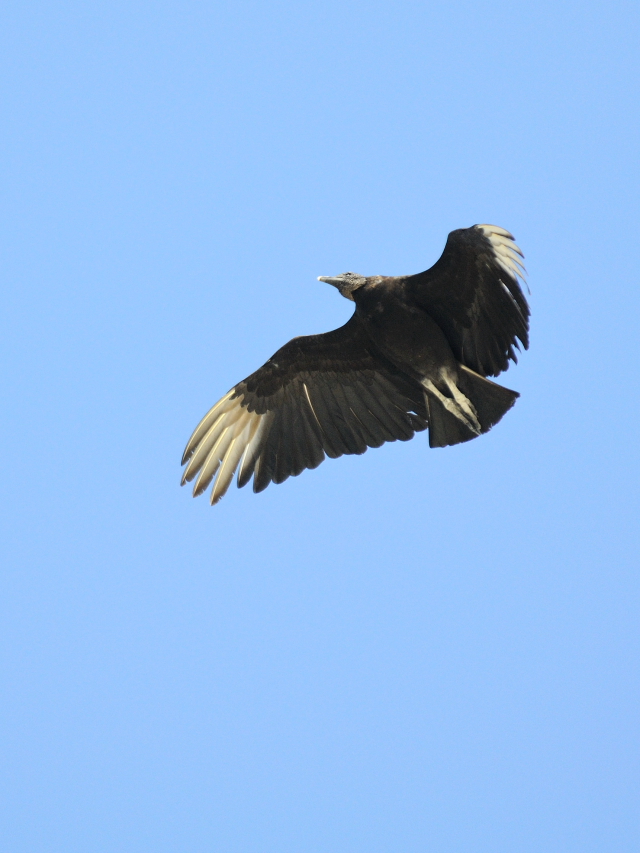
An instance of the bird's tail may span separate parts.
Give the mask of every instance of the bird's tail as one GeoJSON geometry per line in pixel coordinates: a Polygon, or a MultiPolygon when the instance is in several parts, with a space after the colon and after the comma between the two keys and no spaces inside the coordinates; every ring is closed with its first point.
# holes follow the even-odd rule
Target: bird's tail
{"type": "Polygon", "coordinates": [[[431,382],[425,384],[426,394],[429,416],[429,442],[431,447],[442,447],[468,441],[490,430],[514,404],[519,394],[484,378],[466,367],[459,365],[458,383],[449,385],[444,393],[431,382]]]}

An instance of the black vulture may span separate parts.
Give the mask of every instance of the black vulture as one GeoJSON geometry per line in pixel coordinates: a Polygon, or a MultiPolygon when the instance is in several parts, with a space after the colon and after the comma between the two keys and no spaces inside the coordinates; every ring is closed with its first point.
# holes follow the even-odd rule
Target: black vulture
{"type": "Polygon", "coordinates": [[[336,458],[344,454],[361,454],[388,441],[407,440],[428,427],[430,447],[442,447],[468,441],[490,430],[513,405],[519,394],[487,379],[509,368],[509,360],[517,361],[514,348],[528,348],[529,307],[517,280],[524,277],[523,255],[508,231],[489,224],[451,231],[441,258],[429,270],[415,275],[367,277],[350,272],[333,277],[318,277],[355,303],[355,312],[345,325],[328,333],[294,338],[274,354],[262,367],[232,388],[201,420],[185,448],[183,484],[196,478],[193,495],[201,495],[215,478],[210,498],[213,505],[225,494],[237,467],[239,488],[252,478],[255,493],[320,464],[326,456],[336,458]]]}

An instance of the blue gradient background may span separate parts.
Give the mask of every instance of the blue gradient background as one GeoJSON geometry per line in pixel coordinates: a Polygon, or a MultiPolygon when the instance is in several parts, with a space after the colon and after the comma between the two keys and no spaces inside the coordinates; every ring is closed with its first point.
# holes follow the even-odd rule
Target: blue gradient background
{"type": "Polygon", "coordinates": [[[1,225],[4,568],[0,593],[2,657],[0,836],[5,851],[232,853],[634,853],[640,848],[638,630],[638,319],[640,8],[633,2],[490,3],[95,2],[6,2],[0,12],[2,220],[1,225]],[[178,488],[180,454],[194,426],[213,402],[293,336],[332,329],[345,321],[353,307],[315,277],[353,269],[365,274],[418,272],[437,260],[450,229],[490,222],[513,230],[526,255],[533,313],[531,350],[501,380],[523,396],[492,434],[460,447],[430,452],[425,436],[326,464],[257,496],[234,488],[216,509],[178,488]]]}

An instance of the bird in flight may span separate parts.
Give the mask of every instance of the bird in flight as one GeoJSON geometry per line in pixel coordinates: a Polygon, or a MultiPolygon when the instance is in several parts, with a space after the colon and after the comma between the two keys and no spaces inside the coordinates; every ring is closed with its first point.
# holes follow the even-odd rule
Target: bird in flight
{"type": "Polygon", "coordinates": [[[351,272],[318,279],[336,287],[341,295],[355,303],[355,312],[345,325],[328,333],[294,338],[274,354],[262,367],[232,388],[200,421],[184,450],[182,484],[195,480],[193,496],[201,495],[213,481],[211,505],[221,500],[238,468],[238,488],[252,479],[255,493],[319,465],[328,456],[333,459],[345,454],[361,454],[388,441],[407,440],[428,427],[430,447],[442,447],[468,441],[490,430],[513,405],[519,394],[487,379],[508,369],[509,360],[517,361],[515,349],[528,348],[529,307],[518,282],[524,277],[523,254],[508,231],[489,224],[451,231],[441,258],[428,271],[408,276],[364,276],[351,272]]]}

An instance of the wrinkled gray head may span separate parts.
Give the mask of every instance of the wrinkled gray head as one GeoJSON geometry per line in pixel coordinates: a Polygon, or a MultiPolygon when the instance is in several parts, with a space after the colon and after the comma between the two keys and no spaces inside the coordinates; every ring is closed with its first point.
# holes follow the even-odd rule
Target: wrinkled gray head
{"type": "Polygon", "coordinates": [[[353,301],[353,297],[352,293],[357,289],[366,283],[366,277],[353,272],[347,272],[335,277],[329,277],[319,276],[317,280],[328,283],[336,287],[344,297],[353,301]]]}

